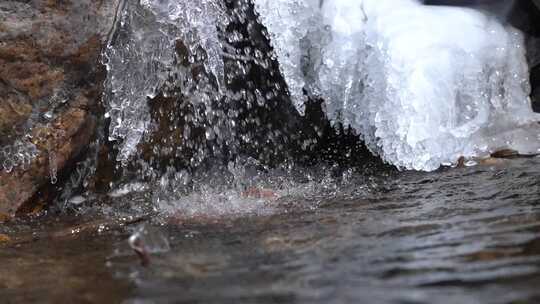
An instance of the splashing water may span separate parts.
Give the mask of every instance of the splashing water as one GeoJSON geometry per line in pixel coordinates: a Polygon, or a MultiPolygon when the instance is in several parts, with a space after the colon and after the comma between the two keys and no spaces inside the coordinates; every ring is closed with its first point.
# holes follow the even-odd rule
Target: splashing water
{"type": "Polygon", "coordinates": [[[1,147],[0,152],[0,172],[2,169],[9,174],[15,167],[21,166],[23,169],[27,169],[38,153],[36,146],[27,138],[22,138],[24,139],[17,140],[11,145],[1,147]]]}
{"type": "MultiPolygon", "coordinates": [[[[133,175],[152,185],[153,194],[152,201],[166,210],[174,211],[180,203],[179,199],[189,194],[218,198],[231,184],[222,178],[211,183],[208,171],[216,170],[230,176],[226,165],[245,155],[254,155],[263,162],[278,162],[277,158],[298,131],[295,127],[294,111],[285,93],[285,86],[277,71],[277,66],[261,25],[257,22],[253,6],[247,1],[208,1],[194,2],[172,1],[127,1],[119,13],[117,28],[104,53],[108,73],[104,98],[110,120],[109,138],[118,144],[117,160],[128,170],[136,170],[124,184],[134,184],[133,175]],[[191,187],[194,167],[204,171],[199,180],[208,188],[200,189],[191,187]],[[189,185],[183,185],[189,175],[189,185]]],[[[112,194],[132,192],[113,189],[112,194]]],[[[219,205],[213,209],[221,213],[219,205]]],[[[239,200],[245,199],[238,195],[239,200]]]]}
{"type": "MultiPolygon", "coordinates": [[[[246,165],[241,160],[245,155],[276,160],[278,151],[286,150],[302,133],[294,122],[297,117],[286,105],[293,105],[300,114],[304,114],[306,101],[321,99],[327,116],[332,122],[350,125],[359,132],[371,151],[387,162],[403,169],[433,170],[442,165],[455,165],[460,157],[484,157],[497,150],[511,148],[527,155],[540,152],[540,117],[532,112],[529,98],[530,88],[522,33],[484,11],[467,8],[425,6],[416,0],[350,1],[346,0],[236,1],[129,0],[121,10],[117,29],[104,54],[108,73],[104,98],[110,120],[109,138],[118,144],[117,160],[124,165],[144,163],[145,176],[152,176],[153,202],[174,213],[179,205],[194,206],[185,210],[207,210],[209,214],[230,213],[225,205],[231,205],[231,212],[258,201],[242,196],[255,176],[238,177],[237,171],[246,165]],[[197,178],[193,167],[205,167],[204,174],[197,178]],[[150,154],[140,147],[150,142],[150,154]],[[212,157],[220,159],[209,164],[204,161],[212,157]],[[186,160],[187,164],[177,165],[178,160],[186,160]],[[211,171],[220,177],[214,180],[211,171]]],[[[290,173],[296,169],[278,160],[278,168],[290,173]]],[[[280,186],[274,184],[269,187],[280,197],[280,186]]],[[[255,183],[256,189],[265,189],[266,183],[255,183]]],[[[265,160],[257,164],[266,171],[265,160]]],[[[266,209],[263,201],[258,210],[266,209]]]]}
{"type": "Polygon", "coordinates": [[[192,158],[190,165],[195,167],[210,154],[219,154],[226,150],[228,154],[235,155],[247,145],[260,149],[255,142],[277,143],[272,150],[278,150],[284,137],[274,131],[279,128],[259,115],[261,111],[282,111],[284,105],[281,85],[270,67],[273,63],[260,29],[253,15],[253,8],[245,1],[148,1],[127,1],[120,15],[120,24],[104,55],[108,73],[106,84],[105,104],[108,108],[107,117],[111,119],[109,139],[120,143],[117,159],[125,164],[137,153],[137,146],[150,131],[160,127],[156,116],[164,117],[169,132],[178,132],[171,141],[181,142],[170,149],[175,150],[182,145],[188,148],[194,155],[188,156],[186,151],[176,151],[185,158],[192,158]],[[160,99],[173,99],[173,108],[182,113],[174,113],[169,109],[161,109],[152,115],[152,110],[168,103],[160,99]],[[175,125],[174,120],[182,120],[181,126],[175,125]]]}
{"type": "Polygon", "coordinates": [[[108,107],[107,116],[111,118],[109,140],[123,140],[118,157],[118,161],[126,162],[135,151],[144,134],[149,129],[150,117],[147,100],[156,97],[159,91],[175,85],[184,85],[184,91],[193,91],[192,101],[210,102],[210,96],[205,96],[204,85],[196,89],[192,79],[185,79],[190,72],[188,67],[179,65],[181,60],[175,50],[177,41],[182,40],[189,48],[187,58],[190,64],[194,65],[201,55],[199,49],[204,49],[208,58],[204,63],[205,69],[219,81],[223,83],[223,62],[220,55],[221,47],[217,41],[217,28],[222,9],[216,1],[145,1],[127,1],[120,17],[120,27],[112,44],[107,47],[105,58],[108,73],[106,98],[108,107]]]}
{"type": "Polygon", "coordinates": [[[56,153],[53,151],[49,151],[48,157],[49,167],[49,172],[51,183],[52,185],[56,184],[58,180],[58,175],[57,177],[58,170],[56,153]]]}

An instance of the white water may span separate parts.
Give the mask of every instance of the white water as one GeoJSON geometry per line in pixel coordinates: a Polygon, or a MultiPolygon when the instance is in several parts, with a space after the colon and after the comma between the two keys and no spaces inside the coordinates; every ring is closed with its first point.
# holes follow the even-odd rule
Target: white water
{"type": "MultiPolygon", "coordinates": [[[[372,151],[390,163],[405,169],[433,170],[444,164],[455,164],[459,157],[482,157],[500,149],[511,148],[523,153],[536,153],[540,151],[539,115],[532,113],[529,97],[528,71],[521,33],[482,12],[464,8],[426,7],[413,0],[254,0],[255,6],[270,34],[270,39],[294,103],[300,113],[304,112],[305,94],[324,98],[327,114],[333,120],[352,125],[362,136],[372,151]]],[[[231,47],[222,43],[218,36],[229,23],[220,1],[150,0],[128,1],[122,13],[119,33],[105,53],[108,72],[106,102],[111,120],[110,139],[121,143],[118,160],[126,163],[150,127],[151,121],[147,102],[161,92],[167,93],[179,87],[190,102],[205,104],[208,112],[212,109],[212,103],[223,102],[222,96],[241,98],[246,92],[227,93],[223,57],[237,56],[238,50],[233,50],[233,55],[221,51],[231,47]],[[175,49],[178,40],[187,45],[189,66],[181,65],[175,49]],[[194,76],[194,64],[202,64],[205,71],[203,76],[194,76]]],[[[231,128],[239,122],[222,123],[224,127],[231,128]]],[[[238,70],[244,72],[246,65],[238,63],[238,70]]],[[[222,114],[221,120],[234,119],[222,114]]],[[[207,125],[210,130],[220,129],[207,125]]]]}

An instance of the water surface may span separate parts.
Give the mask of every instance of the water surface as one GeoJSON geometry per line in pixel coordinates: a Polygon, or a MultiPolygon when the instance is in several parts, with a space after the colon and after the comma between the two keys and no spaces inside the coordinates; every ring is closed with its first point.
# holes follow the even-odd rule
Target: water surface
{"type": "Polygon", "coordinates": [[[147,217],[112,219],[101,216],[68,216],[54,219],[50,216],[6,224],[0,230],[11,239],[0,241],[0,303],[331,303],[540,303],[540,170],[540,158],[501,160],[495,165],[441,170],[433,173],[401,172],[346,185],[327,195],[307,195],[281,198],[275,202],[277,212],[263,216],[243,216],[239,218],[178,219],[157,225],[147,217]],[[168,238],[171,247],[169,251],[152,254],[149,267],[142,267],[138,257],[126,246],[129,235],[144,224],[152,235],[168,238]]]}

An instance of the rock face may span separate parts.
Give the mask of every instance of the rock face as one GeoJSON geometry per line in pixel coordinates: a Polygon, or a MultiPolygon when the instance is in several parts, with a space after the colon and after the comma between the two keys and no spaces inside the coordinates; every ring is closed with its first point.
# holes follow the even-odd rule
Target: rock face
{"type": "Polygon", "coordinates": [[[80,154],[89,143],[94,135],[104,71],[99,62],[101,50],[113,26],[119,0],[32,0],[28,1],[4,0],[0,2],[0,217],[12,216],[25,203],[36,196],[37,192],[42,188],[80,154]]]}
{"type": "Polygon", "coordinates": [[[525,33],[527,38],[526,42],[528,61],[530,67],[530,71],[532,90],[532,96],[531,94],[533,108],[536,112],[540,112],[540,24],[538,21],[540,17],[540,0],[534,0],[532,1],[516,1],[515,6],[509,17],[511,23],[525,33]]]}

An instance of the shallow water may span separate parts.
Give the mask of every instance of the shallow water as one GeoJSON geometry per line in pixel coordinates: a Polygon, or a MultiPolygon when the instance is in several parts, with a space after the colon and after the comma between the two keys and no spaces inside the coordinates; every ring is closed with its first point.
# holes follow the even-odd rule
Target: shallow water
{"type": "Polygon", "coordinates": [[[442,170],[431,173],[404,172],[373,180],[373,185],[350,185],[327,197],[297,197],[276,201],[279,212],[265,216],[198,220],[181,219],[160,225],[145,224],[146,218],[107,219],[102,217],[79,216],[56,219],[47,216],[3,225],[0,229],[10,240],[0,241],[0,303],[330,303],[540,303],[540,162],[540,158],[505,160],[496,165],[442,170]],[[167,237],[171,247],[170,251],[152,254],[149,267],[142,267],[136,255],[129,250],[126,240],[135,228],[144,224],[155,235],[167,237]]]}

